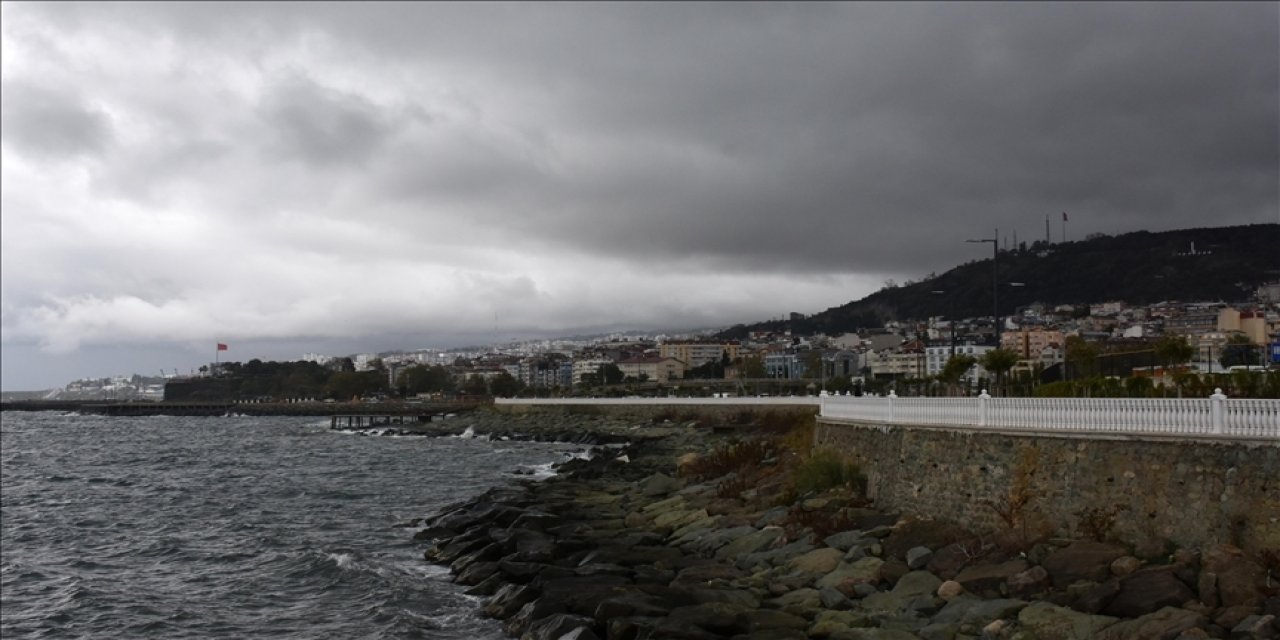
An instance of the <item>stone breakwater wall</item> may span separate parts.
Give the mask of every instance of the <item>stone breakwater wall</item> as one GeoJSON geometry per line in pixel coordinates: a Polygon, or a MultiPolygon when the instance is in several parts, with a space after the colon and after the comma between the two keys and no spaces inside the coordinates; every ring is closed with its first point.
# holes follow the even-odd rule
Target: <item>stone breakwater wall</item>
{"type": "Polygon", "coordinates": [[[1198,548],[1217,543],[1232,543],[1252,552],[1280,548],[1280,443],[1086,438],[834,422],[818,419],[814,446],[835,448],[860,465],[867,478],[867,494],[881,507],[929,517],[954,520],[978,531],[997,531],[1015,526],[1058,535],[1088,535],[1108,537],[1154,551],[1161,546],[1198,548]]]}

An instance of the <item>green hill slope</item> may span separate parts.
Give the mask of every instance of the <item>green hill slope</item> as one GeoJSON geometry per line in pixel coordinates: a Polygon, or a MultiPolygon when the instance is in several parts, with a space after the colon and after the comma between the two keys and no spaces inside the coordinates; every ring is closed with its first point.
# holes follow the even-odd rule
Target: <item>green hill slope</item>
{"type": "MultiPolygon", "coordinates": [[[[1018,307],[1037,302],[1053,305],[1084,304],[1118,300],[1136,305],[1168,301],[1247,301],[1259,285],[1280,280],[1280,224],[1266,224],[1231,227],[1188,229],[1154,233],[1144,231],[1051,245],[1039,243],[1021,250],[1001,251],[998,258],[1000,315],[1008,315],[1018,307]],[[1023,283],[1017,287],[1006,284],[1011,282],[1023,283]]],[[[931,316],[979,317],[992,315],[992,260],[988,258],[960,266],[920,282],[879,291],[867,297],[800,319],[739,325],[721,333],[724,338],[739,338],[751,330],[788,327],[798,334],[821,332],[830,334],[882,326],[888,320],[922,319],[931,316]]]]}

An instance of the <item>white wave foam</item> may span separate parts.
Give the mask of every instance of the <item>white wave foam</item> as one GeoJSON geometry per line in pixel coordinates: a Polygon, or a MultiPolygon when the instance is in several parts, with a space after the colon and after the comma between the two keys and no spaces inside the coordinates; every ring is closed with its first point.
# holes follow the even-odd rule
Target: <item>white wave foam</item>
{"type": "Polygon", "coordinates": [[[342,553],[326,553],[326,557],[333,561],[340,569],[349,569],[353,567],[357,559],[352,554],[342,553]]]}

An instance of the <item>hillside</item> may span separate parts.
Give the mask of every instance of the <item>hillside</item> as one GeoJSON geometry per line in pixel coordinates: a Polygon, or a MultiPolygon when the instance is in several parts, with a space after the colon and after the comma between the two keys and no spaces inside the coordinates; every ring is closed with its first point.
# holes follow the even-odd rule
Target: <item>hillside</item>
{"type": "MultiPolygon", "coordinates": [[[[1017,307],[1037,302],[1051,304],[1086,304],[1117,300],[1139,305],[1164,301],[1240,301],[1249,299],[1259,285],[1280,280],[1280,224],[1264,224],[1232,227],[1187,229],[1154,233],[1145,231],[1049,245],[1040,242],[1020,250],[1001,251],[998,258],[1000,315],[1011,314],[1017,307]],[[1007,286],[1012,281],[1023,286],[1007,286]]],[[[882,326],[886,320],[922,319],[931,316],[975,317],[992,315],[992,258],[960,265],[942,274],[902,286],[884,289],[867,297],[802,318],[735,326],[720,334],[727,338],[741,338],[750,330],[789,328],[800,335],[822,332],[830,334],[882,326]]]]}

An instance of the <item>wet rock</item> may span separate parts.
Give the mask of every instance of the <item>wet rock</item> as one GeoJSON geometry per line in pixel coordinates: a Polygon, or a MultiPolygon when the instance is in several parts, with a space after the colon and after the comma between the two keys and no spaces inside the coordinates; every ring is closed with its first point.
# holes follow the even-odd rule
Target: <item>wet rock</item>
{"type": "Polygon", "coordinates": [[[525,604],[516,614],[504,621],[503,628],[509,635],[520,637],[538,621],[551,615],[565,612],[564,604],[544,598],[537,598],[525,604]]]}
{"type": "Polygon", "coordinates": [[[1214,622],[1219,626],[1225,629],[1229,630],[1234,628],[1247,618],[1259,614],[1256,607],[1245,605],[1237,605],[1220,609],[1214,617],[1214,622]]]}
{"type": "Polygon", "coordinates": [[[803,630],[808,628],[809,624],[806,619],[782,611],[765,609],[747,610],[740,616],[749,634],[768,629],[788,629],[803,630]]]}
{"type": "Polygon", "coordinates": [[[565,614],[556,614],[534,622],[521,636],[521,640],[558,640],[568,634],[576,632],[581,633],[579,629],[585,628],[589,630],[594,623],[589,617],[565,614]]]}
{"type": "Polygon", "coordinates": [[[830,547],[838,549],[846,552],[858,542],[865,537],[861,531],[855,530],[851,530],[834,534],[824,539],[823,543],[830,547]]]}
{"type": "Polygon", "coordinates": [[[535,599],[538,594],[537,590],[527,585],[520,585],[508,584],[497,591],[484,607],[485,614],[493,618],[504,619],[511,617],[525,605],[535,599]]]}
{"type": "Polygon", "coordinates": [[[852,608],[853,604],[849,598],[843,593],[833,587],[826,587],[819,590],[819,597],[823,607],[830,610],[846,610],[852,608]]]}

